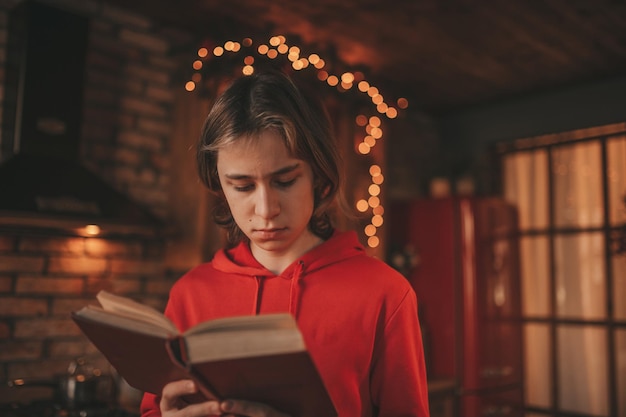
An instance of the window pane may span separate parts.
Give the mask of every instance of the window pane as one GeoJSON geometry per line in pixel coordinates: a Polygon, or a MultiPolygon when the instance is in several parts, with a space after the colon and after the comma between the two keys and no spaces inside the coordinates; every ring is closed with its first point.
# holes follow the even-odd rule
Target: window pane
{"type": "Polygon", "coordinates": [[[605,274],[604,264],[605,260],[604,240],[602,232],[555,236],[556,301],[557,316],[590,319],[602,319],[606,317],[605,274]]]}
{"type": "Polygon", "coordinates": [[[545,150],[528,152],[521,152],[506,156],[504,160],[504,179],[505,199],[519,207],[520,230],[537,229],[546,229],[548,224],[548,187],[547,154],[545,150]]]}
{"type": "Polygon", "coordinates": [[[626,223],[626,137],[620,137],[611,139],[607,141],[607,171],[609,190],[609,218],[611,225],[616,226],[626,223]]]}
{"type": "Polygon", "coordinates": [[[626,330],[618,330],[616,333],[616,344],[617,366],[617,376],[618,410],[618,417],[626,417],[626,395],[622,394],[626,392],[626,330]]]}
{"type": "Polygon", "coordinates": [[[549,241],[546,236],[532,237],[525,236],[520,239],[522,286],[523,312],[524,316],[540,316],[545,317],[549,315],[550,311],[550,280],[549,276],[550,272],[549,255],[549,241]]]}
{"type": "Polygon", "coordinates": [[[609,410],[608,402],[607,369],[607,359],[606,330],[602,328],[595,328],[588,326],[572,326],[568,325],[557,327],[558,358],[557,356],[558,377],[559,408],[566,411],[592,414],[600,416],[608,416],[609,410]]]}
{"type": "Polygon", "coordinates": [[[550,348],[550,334],[548,325],[538,324],[528,324],[524,326],[525,348],[525,388],[526,402],[528,405],[547,408],[551,408],[551,397],[552,385],[550,360],[549,356],[550,348]]]}
{"type": "Polygon", "coordinates": [[[557,227],[566,227],[570,226],[583,227],[601,226],[603,222],[603,213],[601,149],[599,141],[571,145],[555,148],[553,155],[552,170],[554,177],[554,195],[555,223],[557,227]]]}
{"type": "Polygon", "coordinates": [[[614,315],[616,319],[626,320],[626,256],[623,255],[619,256],[612,256],[613,293],[614,309],[614,315]]]}

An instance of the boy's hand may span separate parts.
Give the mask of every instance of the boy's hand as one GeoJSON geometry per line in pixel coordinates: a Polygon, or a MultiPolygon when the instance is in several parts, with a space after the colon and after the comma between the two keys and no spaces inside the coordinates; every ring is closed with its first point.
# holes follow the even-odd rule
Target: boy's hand
{"type": "Polygon", "coordinates": [[[229,399],[221,402],[217,401],[211,401],[195,404],[188,404],[180,398],[197,392],[197,388],[195,384],[192,380],[181,380],[167,384],[163,389],[160,404],[160,408],[162,417],[195,417],[218,416],[233,417],[237,416],[254,417],[291,417],[286,414],[282,413],[267,405],[249,401],[229,399]]]}
{"type": "Polygon", "coordinates": [[[244,416],[249,417],[289,417],[288,415],[278,411],[271,407],[264,404],[241,400],[226,400],[220,403],[220,408],[226,417],[244,416]]]}
{"type": "Polygon", "coordinates": [[[188,404],[180,398],[197,392],[197,388],[195,384],[192,380],[181,380],[167,384],[163,389],[160,402],[160,409],[162,417],[197,417],[214,416],[222,414],[220,407],[219,401],[211,401],[195,404],[188,404]]]}

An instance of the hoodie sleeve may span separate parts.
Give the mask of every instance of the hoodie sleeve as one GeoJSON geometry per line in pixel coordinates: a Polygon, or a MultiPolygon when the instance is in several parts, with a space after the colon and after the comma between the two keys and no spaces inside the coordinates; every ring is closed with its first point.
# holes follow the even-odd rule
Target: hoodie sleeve
{"type": "Polygon", "coordinates": [[[374,359],[371,377],[371,392],[373,401],[379,412],[378,417],[392,417],[404,416],[429,417],[427,380],[421,332],[417,311],[417,301],[413,290],[408,290],[398,307],[387,320],[381,333],[377,338],[377,343],[374,349],[374,359]]]}
{"type": "Polygon", "coordinates": [[[141,417],[161,417],[161,414],[159,406],[159,397],[153,394],[149,393],[145,393],[142,400],[140,408],[141,417]]]}

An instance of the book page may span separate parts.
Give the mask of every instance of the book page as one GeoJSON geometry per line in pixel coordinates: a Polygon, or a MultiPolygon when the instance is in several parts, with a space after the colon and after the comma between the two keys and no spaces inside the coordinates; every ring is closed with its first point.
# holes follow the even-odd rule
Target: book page
{"type": "Polygon", "coordinates": [[[199,363],[211,361],[271,355],[297,352],[306,350],[302,336],[297,328],[284,328],[280,329],[270,329],[215,332],[189,335],[185,337],[187,355],[190,363],[199,363]]]}
{"type": "Polygon", "coordinates": [[[115,295],[103,290],[97,294],[97,299],[105,310],[113,312],[125,316],[161,327],[174,335],[179,333],[177,327],[166,317],[162,313],[151,307],[140,303],[129,298],[115,295]]]}
{"type": "Polygon", "coordinates": [[[172,331],[167,329],[160,325],[147,321],[135,319],[127,314],[121,314],[115,311],[106,310],[101,307],[93,305],[89,305],[76,312],[76,315],[92,322],[99,323],[107,326],[120,328],[139,333],[170,339],[178,334],[177,330],[172,331]]]}
{"type": "Polygon", "coordinates": [[[200,323],[188,329],[185,333],[186,335],[202,333],[250,330],[257,329],[257,330],[268,329],[298,329],[294,317],[287,313],[273,313],[267,314],[227,317],[215,319],[200,323]]]}

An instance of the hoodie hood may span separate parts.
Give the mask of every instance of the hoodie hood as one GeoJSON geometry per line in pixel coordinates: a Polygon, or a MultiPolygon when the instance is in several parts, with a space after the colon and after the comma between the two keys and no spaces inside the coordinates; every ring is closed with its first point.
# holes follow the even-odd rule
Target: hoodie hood
{"type": "MultiPolygon", "coordinates": [[[[330,239],[306,253],[296,260],[279,275],[288,279],[293,276],[294,272],[309,273],[354,256],[364,255],[365,250],[359,241],[354,231],[336,232],[330,239]]],[[[276,276],[273,272],[269,271],[253,257],[248,242],[243,242],[230,250],[221,250],[217,252],[212,262],[215,269],[223,272],[253,277],[263,277],[276,276]]]]}
{"type": "Polygon", "coordinates": [[[260,311],[265,281],[269,279],[280,279],[289,281],[289,291],[288,310],[293,316],[297,317],[302,286],[302,281],[310,274],[352,257],[362,255],[366,252],[360,243],[355,232],[337,232],[329,239],[298,258],[278,276],[261,265],[253,256],[247,241],[229,250],[220,250],[215,256],[212,262],[214,269],[224,273],[251,278],[251,284],[255,285],[254,297],[252,301],[253,311],[257,315],[260,311]]]}

